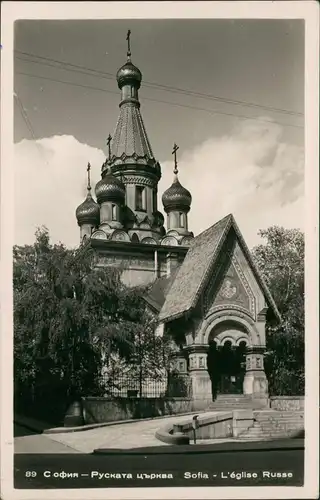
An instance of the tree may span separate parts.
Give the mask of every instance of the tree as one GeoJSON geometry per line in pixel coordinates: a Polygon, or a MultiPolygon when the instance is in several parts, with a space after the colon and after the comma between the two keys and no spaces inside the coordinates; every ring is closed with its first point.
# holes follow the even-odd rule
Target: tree
{"type": "Polygon", "coordinates": [[[304,394],[304,234],[297,229],[285,229],[281,227],[274,226],[259,232],[260,236],[266,240],[265,244],[259,245],[253,249],[253,256],[263,277],[271,292],[281,315],[281,322],[277,323],[268,316],[266,328],[267,337],[266,370],[269,381],[270,394],[277,395],[304,394]]]}
{"type": "MultiPolygon", "coordinates": [[[[172,340],[169,336],[157,334],[157,319],[143,301],[144,309],[141,315],[140,323],[136,325],[133,335],[133,347],[128,358],[122,360],[117,353],[111,353],[108,362],[105,367],[104,372],[108,390],[115,394],[119,391],[123,396],[127,390],[132,390],[141,397],[146,396],[161,396],[166,391],[167,387],[168,376],[172,371],[173,360],[172,355],[175,350],[172,340]]],[[[144,288],[140,290],[140,296],[142,299],[147,292],[144,288]]]]}
{"type": "Polygon", "coordinates": [[[128,290],[121,282],[117,270],[109,268],[98,268],[93,265],[93,255],[88,248],[69,250],[63,245],[51,245],[48,230],[44,228],[37,231],[35,245],[15,246],[13,251],[14,265],[13,275],[14,297],[14,333],[15,403],[25,406],[31,402],[35,403],[39,410],[48,409],[47,414],[52,415],[55,408],[62,414],[70,400],[85,395],[100,395],[103,390],[101,375],[102,362],[107,362],[111,353],[117,353],[123,359],[128,359],[132,354],[137,327],[140,323],[144,305],[138,291],[128,290]]]}

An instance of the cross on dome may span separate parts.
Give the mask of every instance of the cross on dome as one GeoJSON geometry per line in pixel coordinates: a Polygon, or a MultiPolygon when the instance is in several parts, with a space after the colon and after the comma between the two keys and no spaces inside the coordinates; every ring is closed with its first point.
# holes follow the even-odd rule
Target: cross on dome
{"type": "Polygon", "coordinates": [[[179,148],[180,147],[175,144],[177,143],[174,143],[172,154],[174,155],[174,174],[177,174],[178,173],[177,160],[177,152],[179,148]]]}
{"type": "Polygon", "coordinates": [[[131,59],[131,49],[130,42],[131,30],[128,30],[126,39],[128,44],[127,53],[127,57],[129,62],[131,59]]]}
{"type": "Polygon", "coordinates": [[[87,187],[88,192],[92,191],[91,190],[90,174],[91,166],[91,165],[88,161],[87,168],[87,178],[88,182],[87,187]]]}
{"type": "Polygon", "coordinates": [[[107,139],[108,153],[108,157],[110,161],[111,159],[111,145],[112,137],[110,133],[107,139]]]}

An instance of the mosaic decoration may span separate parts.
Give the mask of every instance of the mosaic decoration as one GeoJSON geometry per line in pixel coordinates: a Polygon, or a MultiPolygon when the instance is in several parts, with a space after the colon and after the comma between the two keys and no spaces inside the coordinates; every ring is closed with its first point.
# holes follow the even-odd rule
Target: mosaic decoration
{"type": "Polygon", "coordinates": [[[229,299],[235,296],[237,292],[237,288],[236,287],[231,280],[227,279],[224,283],[224,284],[221,290],[221,295],[226,298],[229,299]]]}

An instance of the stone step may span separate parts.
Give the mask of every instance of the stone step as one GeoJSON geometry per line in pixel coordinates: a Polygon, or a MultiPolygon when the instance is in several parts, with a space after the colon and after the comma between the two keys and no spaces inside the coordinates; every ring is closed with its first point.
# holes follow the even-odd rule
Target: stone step
{"type": "Polygon", "coordinates": [[[262,418],[266,418],[270,419],[275,418],[295,418],[300,419],[304,417],[303,413],[299,414],[297,413],[272,413],[266,410],[266,411],[255,412],[255,416],[262,418]]]}
{"type": "Polygon", "coordinates": [[[254,415],[255,421],[259,422],[262,425],[270,423],[270,424],[281,423],[288,423],[299,424],[303,425],[304,421],[304,417],[297,417],[291,416],[287,417],[283,416],[275,417],[263,417],[254,415]]]}
{"type": "Polygon", "coordinates": [[[208,409],[211,410],[222,411],[226,410],[227,411],[231,411],[234,409],[247,409],[254,410],[256,407],[254,403],[240,404],[211,404],[208,409]]]}
{"type": "Polygon", "coordinates": [[[293,416],[291,415],[298,416],[303,416],[304,414],[304,412],[277,412],[272,410],[266,409],[268,410],[258,411],[255,413],[258,415],[264,415],[272,417],[273,416],[280,416],[278,415],[287,416],[293,416]]]}
{"type": "Polygon", "coordinates": [[[266,416],[255,416],[256,420],[263,422],[266,421],[280,421],[284,420],[289,421],[303,421],[304,419],[303,417],[299,416],[274,416],[270,417],[266,416]]]}
{"type": "Polygon", "coordinates": [[[238,436],[239,440],[253,441],[286,438],[298,431],[303,431],[304,427],[304,417],[303,413],[288,412],[280,412],[269,410],[254,412],[255,421],[251,427],[238,436]]]}
{"type": "Polygon", "coordinates": [[[290,426],[295,427],[299,426],[303,427],[303,422],[301,421],[290,421],[281,420],[273,422],[262,421],[258,421],[258,422],[261,426],[262,427],[273,427],[290,426]]]}
{"type": "Polygon", "coordinates": [[[303,422],[297,421],[299,422],[289,421],[279,421],[277,422],[272,423],[264,422],[258,422],[262,428],[267,428],[294,427],[303,427],[303,422]]]}

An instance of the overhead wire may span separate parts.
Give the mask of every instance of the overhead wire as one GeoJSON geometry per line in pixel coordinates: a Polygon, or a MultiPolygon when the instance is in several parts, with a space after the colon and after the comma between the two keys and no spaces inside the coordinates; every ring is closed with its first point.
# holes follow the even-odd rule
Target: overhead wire
{"type": "Polygon", "coordinates": [[[23,104],[21,99],[16,91],[14,91],[14,96],[18,106],[18,108],[23,119],[29,131],[34,142],[35,146],[37,149],[42,158],[48,166],[48,162],[44,156],[42,149],[39,146],[30,118],[28,116],[26,109],[23,104]]]}
{"type": "MultiPolygon", "coordinates": [[[[274,120],[267,120],[262,118],[258,118],[232,113],[230,113],[206,108],[162,100],[148,97],[144,97],[140,100],[144,101],[145,100],[173,106],[202,111],[206,112],[210,114],[236,117],[236,118],[260,122],[271,124],[277,124],[283,126],[292,127],[302,129],[303,127],[298,125],[286,123],[282,123],[274,120]]],[[[113,94],[118,94],[118,92],[110,90],[68,81],[56,79],[39,75],[17,71],[16,74],[23,75],[28,77],[41,79],[54,82],[97,91],[113,94]]]]}
{"type": "MultiPolygon", "coordinates": [[[[212,100],[229,104],[247,107],[252,107],[274,112],[277,113],[287,114],[291,116],[296,116],[303,117],[303,113],[286,109],[263,105],[246,101],[231,99],[180,88],[152,82],[144,81],[144,86],[154,88],[159,90],[202,98],[203,99],[212,100]]],[[[87,67],[60,60],[37,55],[26,52],[15,50],[16,54],[23,55],[23,57],[16,55],[16,58],[23,61],[37,64],[41,64],[66,70],[67,71],[71,71],[107,79],[111,80],[115,80],[114,74],[92,68],[87,67]]]]}

